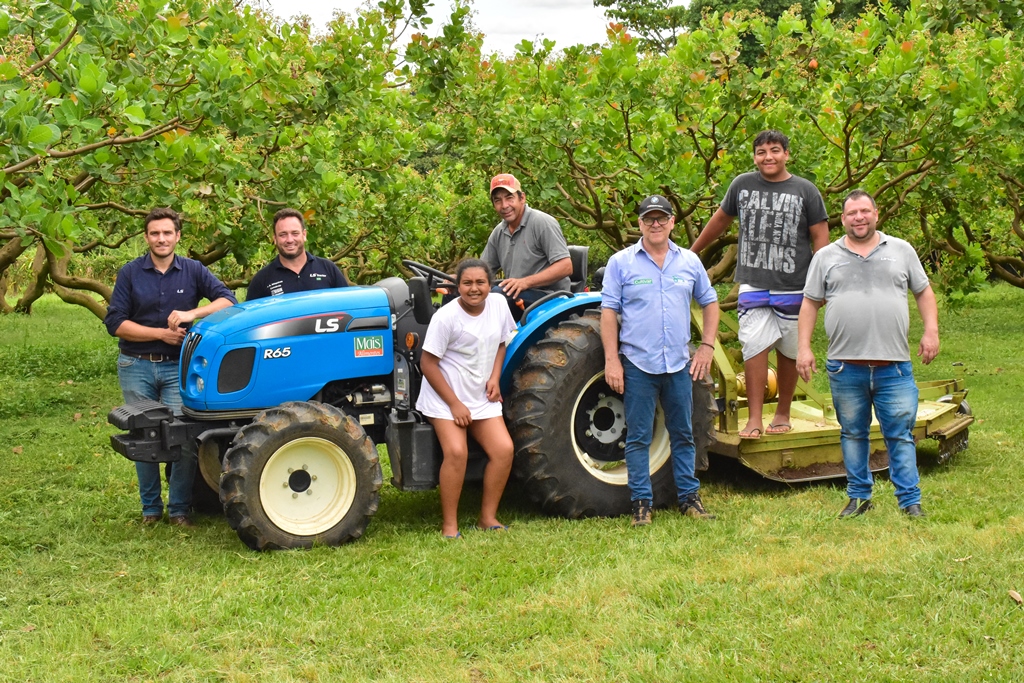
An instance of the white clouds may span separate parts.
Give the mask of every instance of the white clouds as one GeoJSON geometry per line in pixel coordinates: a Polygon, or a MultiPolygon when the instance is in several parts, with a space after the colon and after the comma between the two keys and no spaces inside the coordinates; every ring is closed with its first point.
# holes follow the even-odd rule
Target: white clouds
{"type": "MultiPolygon", "coordinates": [[[[555,40],[559,49],[580,43],[601,43],[605,41],[607,21],[600,9],[594,7],[591,0],[476,0],[473,5],[474,13],[473,24],[485,35],[484,52],[514,53],[514,46],[524,39],[534,41],[539,37],[555,40]]],[[[366,0],[266,0],[272,12],[286,21],[299,14],[310,15],[315,27],[322,31],[337,9],[352,16],[366,0]]],[[[441,24],[450,12],[451,4],[450,0],[435,0],[430,13],[435,22],[432,28],[441,24]]]]}

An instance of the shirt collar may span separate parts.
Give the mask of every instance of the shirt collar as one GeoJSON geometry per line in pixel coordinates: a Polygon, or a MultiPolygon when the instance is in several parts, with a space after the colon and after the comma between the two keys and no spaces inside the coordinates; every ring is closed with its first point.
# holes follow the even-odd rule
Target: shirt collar
{"type": "MultiPolygon", "coordinates": [[[[517,233],[522,230],[527,226],[529,216],[532,210],[529,205],[525,205],[522,218],[516,232],[517,233]]],[[[502,227],[506,234],[510,234],[508,231],[509,226],[508,222],[502,219],[502,227]]]]}
{"type": "MultiPolygon", "coordinates": [[[[876,230],[879,237],[879,243],[872,249],[872,253],[883,245],[886,244],[889,238],[888,235],[876,230]]],[[[846,236],[845,233],[837,239],[836,243],[841,249],[854,254],[848,247],[846,243],[846,236]]]]}
{"type": "MultiPolygon", "coordinates": [[[[148,251],[146,252],[142,265],[143,269],[151,270],[155,270],[155,265],[152,258],[152,254],[148,251]]],[[[177,258],[177,254],[173,254],[173,258],[168,270],[175,269],[180,270],[181,266],[177,258]]]]}
{"type": "MultiPolygon", "coordinates": [[[[272,263],[276,268],[280,268],[290,270],[281,263],[280,254],[275,256],[275,257],[272,263]]],[[[306,256],[306,263],[303,267],[303,269],[308,266],[313,262],[313,255],[307,250],[305,250],[306,256]]]]}
{"type": "MultiPolygon", "coordinates": [[[[643,239],[641,238],[632,247],[634,255],[635,255],[642,251],[650,258],[650,254],[643,246],[643,239]]],[[[668,241],[668,248],[669,252],[680,252],[681,248],[670,238],[668,241]]]]}

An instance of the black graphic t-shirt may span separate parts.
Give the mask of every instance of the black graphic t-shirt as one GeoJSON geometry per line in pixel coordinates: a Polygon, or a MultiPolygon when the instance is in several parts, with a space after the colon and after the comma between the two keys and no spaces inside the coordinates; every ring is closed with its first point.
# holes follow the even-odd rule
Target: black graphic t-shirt
{"type": "Polygon", "coordinates": [[[759,288],[794,291],[803,289],[812,253],[808,227],[828,219],[822,196],[816,187],[806,179],[793,175],[781,182],[767,182],[757,171],[740,175],[733,180],[721,205],[723,212],[739,219],[738,259],[735,276],[736,282],[759,288]]]}

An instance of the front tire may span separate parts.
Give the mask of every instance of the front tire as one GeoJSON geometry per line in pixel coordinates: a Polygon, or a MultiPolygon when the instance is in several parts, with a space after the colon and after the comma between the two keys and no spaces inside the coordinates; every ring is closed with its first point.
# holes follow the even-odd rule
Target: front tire
{"type": "Polygon", "coordinates": [[[220,499],[229,523],[244,543],[255,550],[307,548],[315,544],[334,546],[344,544],[360,537],[378,508],[382,474],[376,448],[359,423],[333,406],[312,402],[289,402],[262,412],[236,435],[233,447],[225,454],[220,485],[220,499]]]}
{"type": "MultiPolygon", "coordinates": [[[[588,310],[550,329],[546,337],[530,350],[514,377],[508,412],[516,453],[513,469],[529,496],[547,513],[571,518],[623,515],[631,509],[624,454],[625,426],[622,396],[612,391],[604,381],[604,358],[600,332],[600,310],[588,310]]],[[[675,505],[677,498],[671,464],[671,449],[662,411],[658,405],[650,454],[650,467],[656,507],[675,505]]],[[[715,402],[707,383],[694,382],[693,424],[697,469],[707,469],[707,450],[714,438],[715,402]]]]}

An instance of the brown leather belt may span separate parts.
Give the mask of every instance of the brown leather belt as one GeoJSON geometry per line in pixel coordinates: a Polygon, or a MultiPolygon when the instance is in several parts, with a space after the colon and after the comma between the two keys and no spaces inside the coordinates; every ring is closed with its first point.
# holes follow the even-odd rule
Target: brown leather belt
{"type": "Polygon", "coordinates": [[[177,362],[180,358],[166,354],[154,353],[138,353],[122,350],[121,353],[128,356],[151,361],[152,362],[161,362],[172,361],[177,362]]]}
{"type": "Polygon", "coordinates": [[[895,364],[896,361],[865,360],[864,360],[844,360],[840,362],[869,367],[886,367],[895,364]]]}

